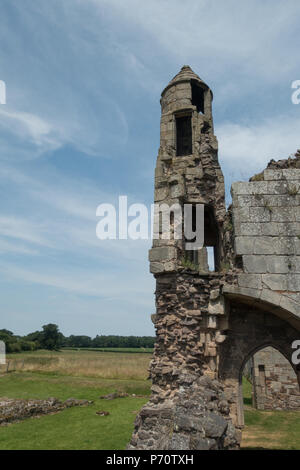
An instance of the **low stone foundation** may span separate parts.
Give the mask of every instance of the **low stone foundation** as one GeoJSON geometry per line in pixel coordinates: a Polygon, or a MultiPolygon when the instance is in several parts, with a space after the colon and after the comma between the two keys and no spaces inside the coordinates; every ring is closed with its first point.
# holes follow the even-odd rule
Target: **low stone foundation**
{"type": "Polygon", "coordinates": [[[50,398],[43,400],[38,400],[30,399],[32,400],[14,399],[2,398],[0,401],[0,425],[4,426],[10,423],[26,419],[31,417],[55,413],[63,410],[63,409],[75,406],[83,406],[91,404],[93,402],[86,400],[81,400],[73,398],[68,399],[64,402],[62,402],[56,398],[50,398]]]}

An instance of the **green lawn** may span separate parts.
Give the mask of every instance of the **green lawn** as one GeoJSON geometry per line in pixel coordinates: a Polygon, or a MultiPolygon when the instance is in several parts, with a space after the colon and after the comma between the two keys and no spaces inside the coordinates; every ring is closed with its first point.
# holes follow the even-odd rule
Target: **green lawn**
{"type": "MultiPolygon", "coordinates": [[[[0,428],[0,449],[24,450],[31,449],[102,449],[113,450],[124,449],[130,438],[136,413],[148,399],[128,397],[108,401],[98,397],[116,390],[116,381],[56,376],[54,375],[48,376],[44,374],[12,373],[0,378],[0,396],[11,398],[46,398],[52,396],[64,400],[71,397],[82,399],[95,400],[92,406],[70,408],[56,414],[29,419],[0,428]],[[110,416],[99,416],[95,414],[101,409],[110,412],[110,416]]],[[[148,394],[150,384],[145,381],[130,381],[122,380],[117,383],[118,390],[139,394],[148,394]]]]}
{"type": "Polygon", "coordinates": [[[245,426],[243,433],[242,448],[249,449],[265,449],[300,450],[300,411],[260,411],[251,407],[252,401],[251,395],[252,387],[248,380],[243,377],[243,385],[245,426]]]}
{"type": "MultiPolygon", "coordinates": [[[[150,382],[143,378],[139,379],[126,378],[126,370],[122,371],[125,376],[118,378],[109,378],[76,376],[57,374],[53,371],[13,372],[0,376],[0,397],[17,398],[41,398],[55,397],[63,400],[70,398],[94,400],[94,404],[90,406],[70,408],[56,414],[33,418],[6,426],[0,427],[0,449],[34,449],[96,449],[119,450],[124,449],[130,439],[136,414],[143,404],[147,402],[147,397],[141,398],[126,397],[109,401],[101,399],[99,397],[117,390],[138,395],[150,395],[150,382]],[[100,410],[108,411],[110,416],[99,416],[95,414],[100,410]]],[[[251,408],[251,384],[244,379],[243,386],[245,410],[245,427],[243,431],[242,448],[251,449],[300,449],[300,412],[263,412],[251,408]]],[[[142,370],[146,363],[141,356],[137,355],[136,359],[139,363],[142,370]]]]}

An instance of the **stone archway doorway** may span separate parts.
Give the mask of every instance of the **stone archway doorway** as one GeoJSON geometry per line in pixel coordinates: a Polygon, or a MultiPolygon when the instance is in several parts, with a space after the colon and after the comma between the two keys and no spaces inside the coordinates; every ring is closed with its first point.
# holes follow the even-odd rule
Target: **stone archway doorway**
{"type": "Polygon", "coordinates": [[[237,303],[232,299],[229,306],[229,327],[227,331],[227,338],[221,346],[220,351],[219,377],[224,386],[225,393],[231,404],[231,416],[233,423],[238,429],[242,430],[244,423],[244,418],[242,388],[242,373],[246,363],[254,354],[263,349],[271,346],[280,352],[290,363],[298,379],[299,386],[300,384],[300,372],[296,365],[292,364],[291,357],[293,352],[292,343],[299,338],[300,334],[298,329],[291,325],[284,315],[280,319],[277,315],[265,310],[263,304],[255,305],[243,304],[240,298],[237,303]]]}

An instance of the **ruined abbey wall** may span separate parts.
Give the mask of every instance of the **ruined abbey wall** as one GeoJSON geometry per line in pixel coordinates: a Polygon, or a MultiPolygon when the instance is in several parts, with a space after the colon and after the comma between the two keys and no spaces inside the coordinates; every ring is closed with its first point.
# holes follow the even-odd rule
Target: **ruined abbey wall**
{"type": "Polygon", "coordinates": [[[251,295],[272,303],[287,310],[290,316],[294,315],[299,318],[300,292],[300,169],[266,169],[259,176],[259,181],[233,183],[232,188],[235,253],[242,258],[243,272],[238,275],[238,287],[254,290],[251,295]]]}
{"type": "Polygon", "coordinates": [[[300,410],[300,396],[298,383],[296,375],[288,360],[278,351],[271,347],[267,347],[257,352],[252,358],[251,363],[252,386],[253,388],[252,395],[253,406],[261,410],[300,410]]]}
{"type": "MultiPolygon", "coordinates": [[[[200,204],[204,205],[204,247],[201,252],[195,253],[188,249],[185,238],[165,238],[163,228],[159,222],[159,239],[154,239],[152,248],[149,253],[150,269],[156,279],[156,313],[151,316],[156,330],[157,339],[150,369],[152,384],[151,399],[138,415],[129,449],[235,449],[239,447],[243,418],[241,387],[242,369],[253,353],[266,346],[273,345],[290,360],[292,341],[300,336],[299,235],[298,231],[300,203],[298,193],[300,186],[299,170],[274,163],[263,174],[256,176],[255,181],[234,184],[232,188],[232,205],[226,212],[224,181],[218,158],[218,146],[213,127],[211,90],[188,66],[184,66],[164,90],[162,94],[161,138],[155,173],[155,203],[169,205],[200,204]],[[207,271],[207,252],[213,250],[214,263],[212,271],[207,271]]],[[[171,218],[171,231],[176,232],[176,222],[171,218]]],[[[295,366],[295,372],[300,378],[300,373],[295,366]]]]}

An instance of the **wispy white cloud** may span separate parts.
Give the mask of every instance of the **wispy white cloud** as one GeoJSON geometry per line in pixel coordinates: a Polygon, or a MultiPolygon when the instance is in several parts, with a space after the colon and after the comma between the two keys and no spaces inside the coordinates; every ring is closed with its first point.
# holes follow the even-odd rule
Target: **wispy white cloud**
{"type": "Polygon", "coordinates": [[[82,295],[98,297],[108,300],[109,299],[120,300],[149,308],[150,298],[148,285],[141,279],[129,277],[116,287],[115,283],[116,281],[114,277],[111,273],[105,273],[91,270],[88,274],[85,270],[77,269],[70,277],[70,272],[63,272],[63,271],[52,273],[46,270],[44,272],[31,270],[9,263],[1,263],[0,270],[7,278],[17,279],[29,283],[52,287],[82,295]]]}
{"type": "MultiPolygon", "coordinates": [[[[137,36],[144,31],[152,41],[159,45],[177,61],[185,62],[188,60],[195,64],[203,66],[205,73],[216,75],[221,71],[220,81],[232,72],[232,64],[239,65],[239,71],[252,75],[257,75],[271,81],[278,81],[287,73],[297,70],[296,61],[286,61],[287,49],[289,56],[297,52],[296,42],[291,41],[286,32],[295,31],[298,26],[297,20],[300,10],[300,6],[295,4],[294,0],[288,0],[284,3],[272,1],[261,2],[257,0],[249,2],[240,2],[236,0],[229,0],[225,3],[219,1],[213,2],[206,0],[191,0],[186,4],[179,0],[166,1],[152,0],[143,3],[138,0],[129,0],[125,3],[121,0],[87,0],[96,7],[101,16],[105,10],[110,11],[113,18],[136,29],[137,36]]],[[[79,0],[80,4],[87,1],[79,0]]],[[[148,44],[144,44],[145,50],[148,44]]]]}
{"type": "Polygon", "coordinates": [[[248,123],[248,125],[228,123],[219,124],[216,129],[216,134],[218,135],[220,160],[223,167],[232,178],[248,178],[256,172],[261,171],[265,168],[270,159],[275,159],[286,158],[291,155],[293,155],[300,146],[299,136],[300,122],[300,118],[290,118],[286,116],[279,116],[260,122],[248,123]]]}
{"type": "Polygon", "coordinates": [[[51,247],[52,245],[47,238],[43,236],[45,228],[42,224],[38,224],[31,222],[26,219],[20,217],[8,216],[0,216],[0,235],[11,238],[15,239],[19,239],[30,243],[40,245],[46,247],[51,247]]]}
{"type": "Polygon", "coordinates": [[[51,145],[49,146],[55,149],[59,145],[57,141],[51,137],[53,130],[52,126],[38,116],[28,113],[12,111],[2,107],[0,109],[0,125],[4,126],[8,129],[10,129],[18,135],[24,137],[28,136],[36,146],[51,145]]]}
{"type": "MultiPolygon", "coordinates": [[[[101,203],[114,203],[118,212],[118,195],[106,193],[96,187],[91,180],[75,179],[59,174],[54,170],[49,169],[46,176],[40,175],[35,177],[10,166],[2,165],[0,169],[0,181],[11,181],[16,191],[17,187],[24,200],[28,201],[27,205],[32,209],[27,218],[15,216],[0,216],[0,234],[13,239],[18,239],[28,242],[28,249],[32,249],[32,244],[41,245],[52,250],[56,250],[81,254],[93,258],[101,259],[115,265],[129,261],[142,263],[147,257],[150,241],[116,240],[99,240],[96,236],[96,225],[99,220],[96,216],[96,208],[101,203]]],[[[137,202],[137,197],[131,195],[130,200],[137,202]]]]}
{"type": "Polygon", "coordinates": [[[25,245],[23,245],[19,243],[14,243],[1,238],[0,241],[0,253],[3,254],[8,253],[30,255],[36,255],[39,253],[36,249],[32,249],[25,245]]]}
{"type": "Polygon", "coordinates": [[[56,150],[62,146],[65,140],[60,131],[48,122],[37,115],[29,113],[13,110],[6,107],[0,107],[0,132],[2,142],[4,142],[4,148],[2,147],[1,157],[5,159],[20,159],[20,155],[24,158],[36,158],[44,153],[56,150]]]}

